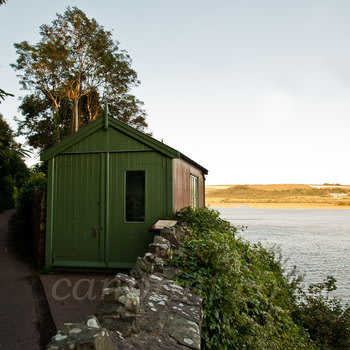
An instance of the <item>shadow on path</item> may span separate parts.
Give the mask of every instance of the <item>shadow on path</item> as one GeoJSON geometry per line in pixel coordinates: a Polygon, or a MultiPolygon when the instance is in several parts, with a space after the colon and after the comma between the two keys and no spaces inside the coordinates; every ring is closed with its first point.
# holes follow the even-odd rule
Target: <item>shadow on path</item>
{"type": "Polygon", "coordinates": [[[46,298],[42,285],[32,266],[32,259],[30,253],[31,249],[29,243],[24,238],[14,220],[15,214],[14,209],[0,213],[0,298],[1,302],[0,313],[0,349],[12,349],[10,350],[22,349],[31,350],[44,349],[55,329],[46,298]]]}

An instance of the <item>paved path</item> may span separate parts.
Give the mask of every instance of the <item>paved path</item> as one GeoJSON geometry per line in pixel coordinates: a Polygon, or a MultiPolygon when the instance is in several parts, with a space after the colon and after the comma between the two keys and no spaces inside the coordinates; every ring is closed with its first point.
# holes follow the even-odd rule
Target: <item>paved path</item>
{"type": "Polygon", "coordinates": [[[41,281],[44,288],[54,322],[57,328],[65,322],[77,322],[85,316],[94,314],[98,305],[100,306],[102,289],[109,286],[109,282],[114,278],[114,274],[107,274],[97,273],[93,274],[69,273],[60,273],[44,275],[40,276],[41,281]]]}
{"type": "Polygon", "coordinates": [[[34,276],[34,271],[31,265],[31,261],[28,257],[22,238],[18,232],[10,228],[9,222],[14,214],[14,210],[10,210],[0,214],[0,350],[17,350],[15,349],[37,350],[44,347],[47,339],[51,334],[46,334],[47,332],[52,333],[52,322],[51,317],[45,305],[46,301],[39,279],[34,276]],[[43,326],[46,327],[46,331],[42,331],[43,326]]]}

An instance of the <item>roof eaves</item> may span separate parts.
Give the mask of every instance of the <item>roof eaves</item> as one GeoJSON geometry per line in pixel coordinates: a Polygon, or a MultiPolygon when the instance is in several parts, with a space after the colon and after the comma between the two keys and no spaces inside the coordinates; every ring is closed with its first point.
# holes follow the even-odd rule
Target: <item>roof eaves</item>
{"type": "Polygon", "coordinates": [[[208,174],[208,170],[199,164],[188,157],[182,153],[180,153],[180,158],[184,160],[189,163],[198,168],[206,175],[208,174]]]}
{"type": "Polygon", "coordinates": [[[123,132],[143,143],[160,152],[172,158],[180,158],[180,152],[167,145],[140,131],[115,118],[110,115],[110,124],[118,129],[123,132]]]}

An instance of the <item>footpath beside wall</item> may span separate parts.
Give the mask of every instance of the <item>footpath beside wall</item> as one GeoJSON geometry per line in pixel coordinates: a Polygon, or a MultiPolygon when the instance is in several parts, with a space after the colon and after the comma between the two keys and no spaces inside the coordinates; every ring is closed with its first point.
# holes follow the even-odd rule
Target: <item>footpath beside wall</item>
{"type": "Polygon", "coordinates": [[[175,225],[175,227],[161,230],[160,235],[154,236],[154,242],[149,245],[149,250],[143,258],[139,257],[134,268],[129,275],[118,273],[108,288],[103,289],[101,303],[94,316],[88,316],[77,323],[65,323],[60,327],[48,346],[47,350],[69,350],[74,349],[117,350],[144,350],[148,349],[157,350],[200,349],[201,337],[202,309],[202,298],[190,289],[181,287],[173,282],[177,271],[174,267],[164,266],[164,261],[169,254],[182,254],[179,245],[180,237],[186,234],[186,226],[175,225]]]}

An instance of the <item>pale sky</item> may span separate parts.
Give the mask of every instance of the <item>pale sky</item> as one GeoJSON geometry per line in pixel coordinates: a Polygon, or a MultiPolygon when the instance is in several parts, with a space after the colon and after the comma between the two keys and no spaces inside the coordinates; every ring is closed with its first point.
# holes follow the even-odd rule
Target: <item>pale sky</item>
{"type": "Polygon", "coordinates": [[[83,1],[9,0],[0,9],[0,88],[17,95],[0,104],[0,111],[15,129],[13,117],[18,115],[19,97],[26,93],[20,90],[16,74],[9,66],[16,58],[13,43],[25,40],[35,44],[39,39],[39,25],[52,22],[57,12],[63,13],[66,7],[75,5],[114,33],[114,37],[133,59],[133,67],[138,73],[142,84],[132,92],[145,103],[149,128],[156,138],[177,149],[208,169],[207,184],[314,183],[334,182],[350,184],[350,1],[294,0],[216,1],[116,0],[83,1]]]}

